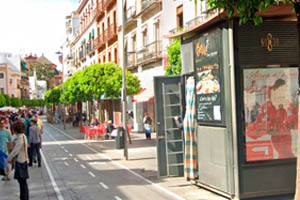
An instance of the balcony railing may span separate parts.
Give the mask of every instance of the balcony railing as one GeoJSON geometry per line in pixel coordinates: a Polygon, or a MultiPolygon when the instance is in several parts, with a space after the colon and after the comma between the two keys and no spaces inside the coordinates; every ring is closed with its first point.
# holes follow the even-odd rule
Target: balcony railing
{"type": "Polygon", "coordinates": [[[134,6],[132,6],[126,10],[126,17],[125,22],[127,22],[131,20],[136,14],[136,7],[134,6]]]}
{"type": "Polygon", "coordinates": [[[94,44],[96,44],[94,46],[96,49],[102,47],[102,45],[106,44],[104,42],[104,35],[102,34],[100,35],[94,40],[94,44]]]}
{"type": "Polygon", "coordinates": [[[145,46],[144,50],[141,52],[137,52],[137,63],[143,63],[149,61],[153,59],[159,58],[162,54],[162,50],[161,43],[162,45],[161,41],[155,41],[145,46]]]}
{"type": "Polygon", "coordinates": [[[104,10],[102,1],[99,1],[96,6],[95,10],[94,11],[96,19],[97,17],[98,19],[98,17],[103,15],[104,17],[104,10]]]}
{"type": "Polygon", "coordinates": [[[128,67],[133,66],[136,64],[136,53],[132,53],[128,54],[127,52],[127,65],[128,67]]]}
{"type": "Polygon", "coordinates": [[[79,53],[79,59],[82,60],[85,58],[85,50],[81,50],[79,53]]]}
{"type": "Polygon", "coordinates": [[[104,35],[105,41],[109,41],[110,40],[116,36],[117,36],[116,24],[115,26],[115,24],[111,24],[105,31],[105,37],[104,35]]]}
{"type": "Polygon", "coordinates": [[[142,3],[141,9],[142,8],[143,11],[145,9],[154,3],[159,1],[157,0],[142,0],[141,4],[142,3]]]}

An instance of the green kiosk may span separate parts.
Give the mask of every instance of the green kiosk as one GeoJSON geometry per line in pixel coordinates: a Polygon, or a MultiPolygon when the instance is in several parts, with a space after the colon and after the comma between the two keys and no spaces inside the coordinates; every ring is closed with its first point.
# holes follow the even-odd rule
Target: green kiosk
{"type": "Polygon", "coordinates": [[[292,194],[295,190],[297,142],[298,133],[297,129],[298,113],[298,67],[299,63],[298,48],[297,22],[293,20],[293,10],[273,18],[269,16],[259,27],[251,23],[239,25],[238,19],[228,20],[217,15],[202,23],[199,27],[188,33],[181,33],[182,44],[181,48],[183,60],[183,73],[193,73],[195,78],[196,98],[198,177],[198,184],[234,199],[239,199],[286,194],[292,194]]]}

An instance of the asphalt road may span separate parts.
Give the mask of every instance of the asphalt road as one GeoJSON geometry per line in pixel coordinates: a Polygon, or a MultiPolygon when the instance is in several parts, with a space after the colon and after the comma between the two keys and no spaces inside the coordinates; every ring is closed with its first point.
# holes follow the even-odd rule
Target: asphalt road
{"type": "Polygon", "coordinates": [[[43,154],[46,167],[49,174],[51,183],[59,200],[82,200],[80,199],[91,200],[107,199],[124,200],[128,199],[133,200],[149,199],[153,200],[168,199],[183,199],[178,196],[149,181],[129,170],[129,169],[87,145],[83,142],[64,134],[56,128],[46,123],[45,124],[45,132],[43,136],[43,154]]]}

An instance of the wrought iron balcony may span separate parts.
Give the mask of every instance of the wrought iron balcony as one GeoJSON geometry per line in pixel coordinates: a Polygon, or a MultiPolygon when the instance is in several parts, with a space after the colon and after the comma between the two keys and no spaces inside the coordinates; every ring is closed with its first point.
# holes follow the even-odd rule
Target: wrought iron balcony
{"type": "Polygon", "coordinates": [[[127,61],[127,67],[135,66],[136,64],[136,53],[127,53],[127,57],[126,55],[127,61]]]}
{"type": "Polygon", "coordinates": [[[146,45],[144,48],[144,50],[140,52],[137,52],[137,63],[139,64],[152,61],[153,60],[160,58],[162,55],[162,49],[161,45],[162,45],[161,41],[155,41],[151,43],[146,45]]]}
{"type": "Polygon", "coordinates": [[[141,3],[142,4],[141,9],[143,10],[149,7],[153,4],[157,2],[160,2],[160,0],[142,0],[141,3]]]}
{"type": "Polygon", "coordinates": [[[116,27],[118,27],[114,24],[111,24],[105,31],[105,37],[104,35],[105,41],[109,41],[114,38],[118,38],[115,36],[117,36],[117,32],[116,27]]]}
{"type": "Polygon", "coordinates": [[[100,17],[104,16],[104,9],[102,0],[101,0],[98,2],[97,3],[96,7],[94,11],[95,14],[95,18],[98,19],[100,17]]]}
{"type": "Polygon", "coordinates": [[[126,10],[126,17],[125,22],[129,22],[136,14],[136,7],[134,6],[132,6],[126,10]]]}

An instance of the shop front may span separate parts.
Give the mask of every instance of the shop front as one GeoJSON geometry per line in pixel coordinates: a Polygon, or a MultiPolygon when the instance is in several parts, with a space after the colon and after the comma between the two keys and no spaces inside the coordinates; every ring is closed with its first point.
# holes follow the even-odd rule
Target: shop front
{"type": "Polygon", "coordinates": [[[232,198],[237,199],[285,194],[292,194],[295,190],[296,166],[298,127],[298,43],[297,25],[296,21],[266,20],[261,26],[255,26],[252,22],[240,26],[237,20],[218,20],[212,25],[201,28],[191,34],[194,36],[182,38],[182,45],[183,65],[190,62],[194,68],[194,73],[196,93],[197,145],[198,168],[197,179],[198,184],[232,198]],[[192,57],[192,62],[188,61],[192,57]]]}

